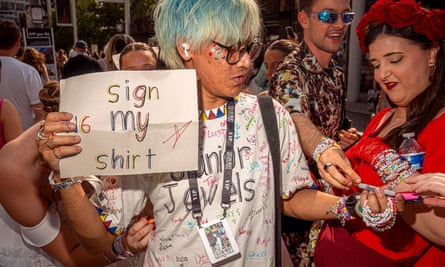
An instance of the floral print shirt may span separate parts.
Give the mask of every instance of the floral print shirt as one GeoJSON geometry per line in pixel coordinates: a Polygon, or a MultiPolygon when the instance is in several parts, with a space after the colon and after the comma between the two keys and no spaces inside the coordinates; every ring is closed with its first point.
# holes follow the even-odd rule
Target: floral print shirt
{"type": "Polygon", "coordinates": [[[271,96],[278,100],[289,112],[293,111],[305,114],[321,132],[325,136],[338,140],[338,133],[341,128],[343,109],[343,97],[345,93],[344,82],[344,72],[334,63],[336,62],[332,59],[328,69],[323,69],[304,41],[302,41],[297,49],[286,57],[282,63],[277,68],[271,80],[270,91],[271,96]]]}

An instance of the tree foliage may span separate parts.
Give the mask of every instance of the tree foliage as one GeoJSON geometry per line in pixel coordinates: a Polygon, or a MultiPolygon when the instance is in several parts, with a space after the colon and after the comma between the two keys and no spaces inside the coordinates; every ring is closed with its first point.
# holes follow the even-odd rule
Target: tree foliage
{"type": "MultiPolygon", "coordinates": [[[[78,37],[79,40],[85,40],[89,45],[93,44],[97,44],[99,50],[102,50],[109,38],[117,32],[116,26],[119,20],[124,21],[125,17],[125,8],[124,4],[103,2],[98,0],[75,0],[76,10],[78,37]]],[[[55,19],[55,9],[53,8],[52,13],[56,50],[61,48],[67,50],[71,48],[74,42],[73,31],[72,27],[57,27],[55,19]]],[[[150,17],[154,6],[156,4],[156,0],[130,0],[130,14],[131,20],[138,18],[150,17]]]]}
{"type": "Polygon", "coordinates": [[[130,0],[131,5],[130,6],[130,10],[132,18],[136,19],[138,18],[151,17],[152,13],[157,1],[155,0],[130,0]]]}

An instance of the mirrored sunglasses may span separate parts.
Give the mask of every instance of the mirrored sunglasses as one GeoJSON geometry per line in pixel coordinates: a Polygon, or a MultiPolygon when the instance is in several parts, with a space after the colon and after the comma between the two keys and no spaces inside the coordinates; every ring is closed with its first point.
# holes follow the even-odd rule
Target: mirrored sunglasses
{"type": "Polygon", "coordinates": [[[327,10],[321,10],[323,11],[316,12],[318,20],[321,22],[325,23],[332,24],[336,23],[340,16],[341,14],[341,16],[343,23],[348,25],[351,24],[355,17],[355,13],[353,12],[345,12],[340,14],[335,12],[327,10]]]}

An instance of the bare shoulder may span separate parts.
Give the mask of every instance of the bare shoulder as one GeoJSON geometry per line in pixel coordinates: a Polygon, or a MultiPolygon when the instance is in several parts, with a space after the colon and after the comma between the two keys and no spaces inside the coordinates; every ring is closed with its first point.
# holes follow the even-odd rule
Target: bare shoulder
{"type": "Polygon", "coordinates": [[[6,99],[3,99],[2,112],[2,116],[6,116],[12,112],[17,112],[16,108],[15,107],[12,102],[6,99]]]}
{"type": "Polygon", "coordinates": [[[7,99],[3,99],[3,104],[6,108],[6,105],[8,107],[12,107],[10,106],[14,107],[14,106],[11,101],[7,99]]]}

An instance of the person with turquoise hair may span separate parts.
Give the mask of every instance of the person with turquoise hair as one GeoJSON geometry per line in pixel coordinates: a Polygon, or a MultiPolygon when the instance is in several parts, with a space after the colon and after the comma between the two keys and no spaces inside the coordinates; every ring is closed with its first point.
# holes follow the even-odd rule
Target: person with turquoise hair
{"type": "MultiPolygon", "coordinates": [[[[264,124],[256,96],[242,92],[245,87],[245,78],[256,46],[255,39],[261,31],[260,9],[255,0],[236,0],[222,1],[200,0],[191,1],[165,0],[159,2],[154,14],[156,35],[160,46],[160,59],[171,69],[195,69],[197,77],[200,125],[200,162],[198,171],[154,174],[148,175],[148,194],[152,203],[156,228],[149,236],[144,266],[209,266],[213,263],[225,263],[230,266],[274,266],[277,261],[274,247],[275,233],[274,183],[272,162],[264,124]],[[234,157],[223,157],[226,153],[234,157]]],[[[274,101],[272,111],[276,113],[279,139],[281,145],[282,195],[290,199],[298,189],[315,187],[302,152],[295,126],[289,114],[278,102],[274,101]]],[[[59,159],[80,153],[79,139],[60,135],[52,135],[46,140],[39,140],[39,150],[54,172],[53,178],[55,183],[64,183],[59,174],[59,159]]],[[[66,213],[79,215],[69,217],[77,220],[75,229],[79,230],[81,221],[92,223],[80,214],[91,208],[91,203],[79,197],[79,183],[59,190],[64,203],[68,203],[66,213]]],[[[41,134],[48,137],[52,132],[70,132],[72,114],[62,113],[49,113],[41,134]]],[[[336,219],[336,214],[326,215],[326,211],[335,206],[338,199],[330,196],[329,203],[318,213],[336,219]]],[[[81,235],[87,242],[91,242],[86,235],[81,235]]],[[[307,189],[314,195],[317,190],[307,189]]],[[[88,223],[80,230],[88,229],[88,223]]]]}
{"type": "MultiPolygon", "coordinates": [[[[261,31],[260,9],[255,0],[203,1],[162,0],[154,11],[156,36],[159,42],[161,60],[171,69],[194,69],[197,75],[200,126],[199,159],[198,171],[150,174],[145,175],[147,183],[146,191],[153,206],[153,213],[157,228],[149,234],[144,266],[209,266],[226,262],[229,266],[274,266],[276,262],[274,244],[275,222],[274,181],[271,157],[263,120],[256,96],[241,92],[246,88],[245,81],[251,61],[259,51],[256,39],[261,31]]],[[[299,143],[296,130],[289,113],[275,100],[269,112],[276,112],[278,135],[281,145],[281,162],[283,195],[290,197],[296,190],[304,188],[315,188],[299,143]]],[[[86,214],[94,214],[90,203],[78,193],[81,188],[78,183],[59,190],[69,218],[76,221],[74,230],[86,234],[78,234],[85,243],[103,243],[97,234],[88,236],[87,222],[98,219],[92,215],[86,218],[86,214]]],[[[47,140],[40,140],[39,145],[42,156],[54,171],[53,179],[56,184],[63,184],[66,180],[60,179],[58,159],[81,152],[80,146],[60,135],[53,135],[47,140]]],[[[72,124],[59,122],[71,120],[70,114],[58,112],[48,114],[41,134],[48,137],[51,132],[71,132],[72,128],[65,128],[72,124]]],[[[132,204],[127,202],[122,202],[123,207],[132,204]]],[[[335,198],[330,205],[335,206],[335,198]]]]}
{"type": "MultiPolygon", "coordinates": [[[[200,163],[197,171],[153,174],[146,175],[149,199],[153,205],[153,213],[157,228],[150,233],[143,266],[209,266],[213,263],[226,263],[230,266],[275,266],[274,235],[275,231],[274,184],[272,162],[264,124],[256,96],[242,92],[246,86],[244,82],[253,56],[251,52],[258,45],[255,41],[261,31],[260,9],[255,0],[236,0],[222,1],[200,0],[188,1],[164,0],[159,3],[154,12],[156,35],[159,41],[161,60],[171,69],[194,69],[197,75],[200,127],[200,163]],[[196,192],[200,192],[198,202],[191,201],[196,192]],[[191,212],[197,207],[201,212],[191,212]],[[226,153],[234,157],[223,157],[226,153]]],[[[315,187],[302,152],[296,130],[288,112],[275,100],[271,109],[277,116],[282,159],[281,163],[283,195],[290,197],[298,189],[315,187]]],[[[40,140],[39,145],[42,156],[54,171],[53,180],[57,183],[64,183],[58,171],[59,159],[81,152],[80,146],[60,135],[53,135],[47,140],[40,140]]],[[[80,185],[76,184],[59,190],[70,218],[77,219],[74,230],[86,233],[88,224],[81,227],[82,221],[91,223],[91,219],[80,216],[91,209],[91,204],[78,194],[80,185]]],[[[70,121],[69,114],[59,112],[48,114],[42,133],[45,137],[52,132],[72,132],[67,126],[72,123],[60,123],[61,120],[70,121]]],[[[91,236],[81,235],[87,243],[91,242],[91,236]]],[[[335,198],[330,205],[335,206],[335,198]]]]}

